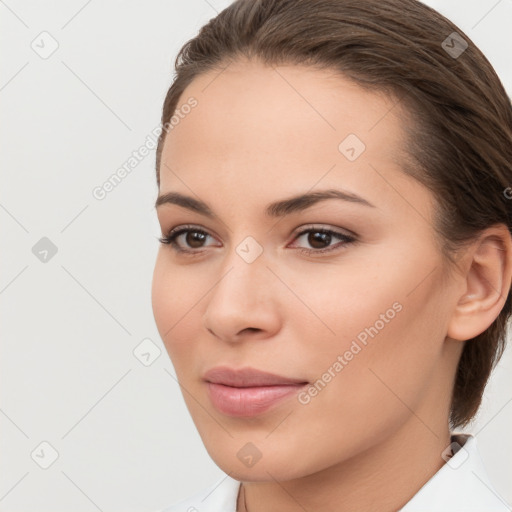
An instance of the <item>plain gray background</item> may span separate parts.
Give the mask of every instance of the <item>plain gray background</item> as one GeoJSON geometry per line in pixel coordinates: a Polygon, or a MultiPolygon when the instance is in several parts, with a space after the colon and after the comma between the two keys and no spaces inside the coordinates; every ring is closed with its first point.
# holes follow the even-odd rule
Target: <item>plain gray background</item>
{"type": "MultiPolygon", "coordinates": [[[[163,99],[172,77],[172,64],[181,45],[230,2],[207,0],[137,2],[133,0],[56,0],[48,2],[0,0],[2,58],[0,85],[0,99],[2,108],[0,214],[3,243],[0,282],[2,321],[0,381],[0,510],[12,512],[106,511],[153,512],[214,482],[224,474],[208,456],[185,406],[174,372],[156,328],[151,308],[151,278],[160,234],[153,205],[157,194],[153,150],[101,201],[92,193],[129,159],[159,124],[163,99]]],[[[477,434],[482,456],[497,490],[512,504],[512,352],[509,348],[488,386],[479,418],[466,430],[477,434]]],[[[454,21],[482,49],[496,69],[509,93],[512,89],[511,49],[512,0],[432,1],[427,2],[454,21]]]]}

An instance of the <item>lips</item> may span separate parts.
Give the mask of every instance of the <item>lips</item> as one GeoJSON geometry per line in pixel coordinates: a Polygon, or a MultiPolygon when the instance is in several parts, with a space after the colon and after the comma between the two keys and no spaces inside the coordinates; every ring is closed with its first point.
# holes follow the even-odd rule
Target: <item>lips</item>
{"type": "Polygon", "coordinates": [[[248,367],[236,370],[225,366],[220,366],[211,369],[204,374],[204,380],[211,383],[240,388],[249,387],[275,386],[305,384],[308,382],[303,379],[296,379],[265,372],[248,367]]]}
{"type": "Polygon", "coordinates": [[[246,417],[258,415],[263,413],[278,403],[300,391],[308,382],[301,379],[295,379],[257,370],[252,368],[237,370],[225,366],[211,369],[203,377],[206,382],[208,395],[212,403],[219,412],[229,416],[246,417]]]}

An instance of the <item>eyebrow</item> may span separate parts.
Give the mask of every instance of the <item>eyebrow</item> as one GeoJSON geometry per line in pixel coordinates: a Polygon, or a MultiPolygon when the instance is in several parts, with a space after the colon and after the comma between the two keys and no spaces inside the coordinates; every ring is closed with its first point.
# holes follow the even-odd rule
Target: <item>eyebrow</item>
{"type": "MultiPolygon", "coordinates": [[[[354,203],[370,207],[376,207],[365,199],[353,193],[347,191],[332,189],[327,189],[298,195],[287,199],[274,202],[268,205],[265,210],[265,214],[270,217],[283,217],[290,214],[304,210],[321,201],[332,199],[336,199],[354,203]]],[[[158,197],[155,203],[155,209],[164,204],[174,204],[193,211],[213,219],[218,218],[206,203],[198,199],[175,192],[168,192],[158,197]]]]}

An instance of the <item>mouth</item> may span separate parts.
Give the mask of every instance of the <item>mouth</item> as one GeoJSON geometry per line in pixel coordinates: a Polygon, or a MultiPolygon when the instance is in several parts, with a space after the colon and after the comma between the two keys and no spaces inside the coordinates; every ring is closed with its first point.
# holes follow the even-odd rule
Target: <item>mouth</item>
{"type": "Polygon", "coordinates": [[[217,367],[208,371],[204,376],[208,391],[209,398],[216,409],[221,413],[232,416],[247,417],[263,413],[278,403],[282,403],[285,398],[289,398],[310,383],[302,379],[296,379],[260,371],[252,368],[245,368],[241,370],[237,370],[227,367],[217,367]]]}
{"type": "Polygon", "coordinates": [[[266,372],[249,367],[240,369],[236,369],[225,366],[219,366],[211,369],[205,373],[203,377],[205,381],[216,384],[221,384],[227,386],[242,388],[249,387],[279,386],[286,385],[294,385],[308,383],[303,379],[297,379],[266,372]]]}

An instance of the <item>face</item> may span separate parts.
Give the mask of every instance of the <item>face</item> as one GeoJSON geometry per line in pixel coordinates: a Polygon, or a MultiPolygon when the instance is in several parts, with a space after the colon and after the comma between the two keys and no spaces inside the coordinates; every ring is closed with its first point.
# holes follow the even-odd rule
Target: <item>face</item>
{"type": "Polygon", "coordinates": [[[254,62],[236,62],[223,71],[201,75],[183,92],[178,108],[194,96],[197,102],[167,134],[162,154],[159,195],[176,192],[206,204],[212,215],[167,201],[156,208],[163,236],[181,227],[189,229],[160,247],[153,276],[152,299],[155,320],[183,390],[184,399],[209,455],[223,471],[240,480],[292,479],[324,470],[378,445],[412,423],[425,430],[410,410],[435,428],[440,400],[444,401],[452,382],[447,370],[446,333],[454,292],[442,277],[442,262],[432,226],[433,195],[418,182],[404,174],[397,156],[403,140],[402,124],[392,99],[365,91],[339,75],[310,68],[284,66],[273,69],[254,62]],[[218,366],[253,368],[310,384],[286,388],[292,391],[259,410],[247,391],[223,395],[224,410],[211,398],[210,385],[202,378],[207,371],[218,366]],[[347,196],[297,201],[269,209],[270,204],[329,190],[344,192],[347,196]],[[251,455],[257,463],[248,463],[245,455],[251,455]]]}

